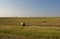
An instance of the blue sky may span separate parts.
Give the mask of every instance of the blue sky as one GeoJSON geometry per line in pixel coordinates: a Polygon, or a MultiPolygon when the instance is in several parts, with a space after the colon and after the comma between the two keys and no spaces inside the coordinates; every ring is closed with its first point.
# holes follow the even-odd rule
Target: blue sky
{"type": "Polygon", "coordinates": [[[0,0],[0,17],[43,17],[47,16],[48,17],[50,16],[55,17],[53,16],[57,17],[55,16],[60,16],[60,0],[0,0]]]}

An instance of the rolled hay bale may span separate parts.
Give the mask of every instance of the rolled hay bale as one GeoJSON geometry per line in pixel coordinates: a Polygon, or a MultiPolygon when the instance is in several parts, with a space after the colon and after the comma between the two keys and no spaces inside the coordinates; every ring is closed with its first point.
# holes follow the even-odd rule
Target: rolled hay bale
{"type": "Polygon", "coordinates": [[[9,22],[12,22],[12,20],[9,20],[9,22]]]}
{"type": "Polygon", "coordinates": [[[44,23],[46,23],[45,19],[43,22],[44,23]]]}
{"type": "Polygon", "coordinates": [[[25,23],[21,23],[21,26],[26,26],[26,24],[25,23]]]}

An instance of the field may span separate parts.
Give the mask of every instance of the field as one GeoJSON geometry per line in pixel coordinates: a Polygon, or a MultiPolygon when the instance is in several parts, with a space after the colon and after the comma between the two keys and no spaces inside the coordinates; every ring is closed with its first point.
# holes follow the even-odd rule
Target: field
{"type": "Polygon", "coordinates": [[[37,17],[35,18],[0,18],[0,39],[60,39],[60,17],[37,17]],[[23,22],[27,23],[26,24],[26,26],[22,26],[19,24],[23,22]]]}

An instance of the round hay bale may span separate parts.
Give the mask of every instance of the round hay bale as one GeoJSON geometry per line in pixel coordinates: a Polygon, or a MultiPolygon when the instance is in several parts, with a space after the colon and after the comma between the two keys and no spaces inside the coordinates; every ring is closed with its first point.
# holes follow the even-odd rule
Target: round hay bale
{"type": "Polygon", "coordinates": [[[43,21],[43,23],[46,23],[46,21],[43,21]]]}
{"type": "Polygon", "coordinates": [[[9,22],[12,22],[10,19],[9,22]]]}
{"type": "Polygon", "coordinates": [[[25,23],[21,23],[21,26],[25,26],[25,23]]]}

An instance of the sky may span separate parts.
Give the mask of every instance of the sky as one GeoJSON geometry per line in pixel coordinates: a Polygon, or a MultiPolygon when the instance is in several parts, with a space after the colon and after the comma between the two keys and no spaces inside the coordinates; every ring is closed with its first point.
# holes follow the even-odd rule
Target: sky
{"type": "Polygon", "coordinates": [[[56,17],[56,16],[60,17],[60,0],[0,0],[0,17],[56,17]]]}

